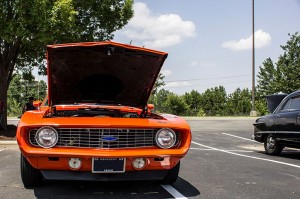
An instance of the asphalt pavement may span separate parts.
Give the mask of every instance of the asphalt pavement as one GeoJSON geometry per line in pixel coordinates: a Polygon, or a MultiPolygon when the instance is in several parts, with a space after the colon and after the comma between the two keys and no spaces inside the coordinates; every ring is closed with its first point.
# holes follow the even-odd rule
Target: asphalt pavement
{"type": "Polygon", "coordinates": [[[300,150],[288,148],[284,150],[280,156],[269,156],[265,154],[261,143],[254,142],[250,139],[253,133],[253,123],[256,118],[187,118],[192,130],[193,135],[193,139],[190,150],[185,158],[181,162],[181,168],[178,180],[172,185],[165,186],[152,182],[120,182],[116,183],[98,182],[76,182],[56,181],[44,182],[41,186],[30,189],[24,188],[20,178],[19,163],[20,153],[16,144],[0,144],[0,198],[103,198],[206,198],[251,198],[300,198],[300,150]]]}

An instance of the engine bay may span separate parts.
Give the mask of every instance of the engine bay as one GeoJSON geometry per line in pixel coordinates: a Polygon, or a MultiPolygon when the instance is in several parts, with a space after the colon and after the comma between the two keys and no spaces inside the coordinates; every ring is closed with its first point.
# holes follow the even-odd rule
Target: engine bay
{"type": "Polygon", "coordinates": [[[125,112],[118,110],[113,109],[93,108],[81,108],[83,109],[71,110],[58,110],[60,111],[55,110],[52,114],[48,114],[47,117],[105,117],[124,118],[139,118],[139,114],[135,112],[125,112]]]}

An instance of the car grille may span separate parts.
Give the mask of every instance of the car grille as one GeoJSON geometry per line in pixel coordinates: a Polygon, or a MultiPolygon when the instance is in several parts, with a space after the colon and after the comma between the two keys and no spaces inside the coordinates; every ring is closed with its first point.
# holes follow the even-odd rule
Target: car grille
{"type": "MultiPolygon", "coordinates": [[[[112,148],[132,148],[149,147],[156,146],[155,141],[155,136],[158,129],[97,129],[86,129],[64,128],[60,128],[55,130],[57,130],[59,138],[57,143],[54,147],[68,147],[91,148],[103,148],[107,149],[112,148]]],[[[35,135],[38,129],[32,129],[29,134],[29,140],[32,145],[37,146],[38,145],[35,139],[35,135]]],[[[178,141],[178,134],[177,139],[178,141]]]]}

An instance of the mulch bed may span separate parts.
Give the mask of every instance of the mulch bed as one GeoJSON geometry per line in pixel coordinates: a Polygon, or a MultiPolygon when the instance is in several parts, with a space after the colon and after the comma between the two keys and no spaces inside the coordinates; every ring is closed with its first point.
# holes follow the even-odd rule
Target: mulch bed
{"type": "Polygon", "coordinates": [[[0,129],[0,139],[1,141],[8,140],[16,140],[16,133],[17,127],[14,125],[7,125],[7,129],[6,130],[0,129]]]}

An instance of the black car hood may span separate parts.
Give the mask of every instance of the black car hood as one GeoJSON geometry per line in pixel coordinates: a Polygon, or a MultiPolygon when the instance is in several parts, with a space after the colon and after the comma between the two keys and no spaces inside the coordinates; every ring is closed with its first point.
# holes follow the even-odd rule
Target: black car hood
{"type": "Polygon", "coordinates": [[[61,104],[88,103],[115,104],[119,104],[143,108],[147,103],[157,77],[164,62],[167,57],[167,53],[152,50],[108,41],[109,42],[98,42],[78,43],[53,45],[47,46],[48,97],[50,106],[61,104]]]}

